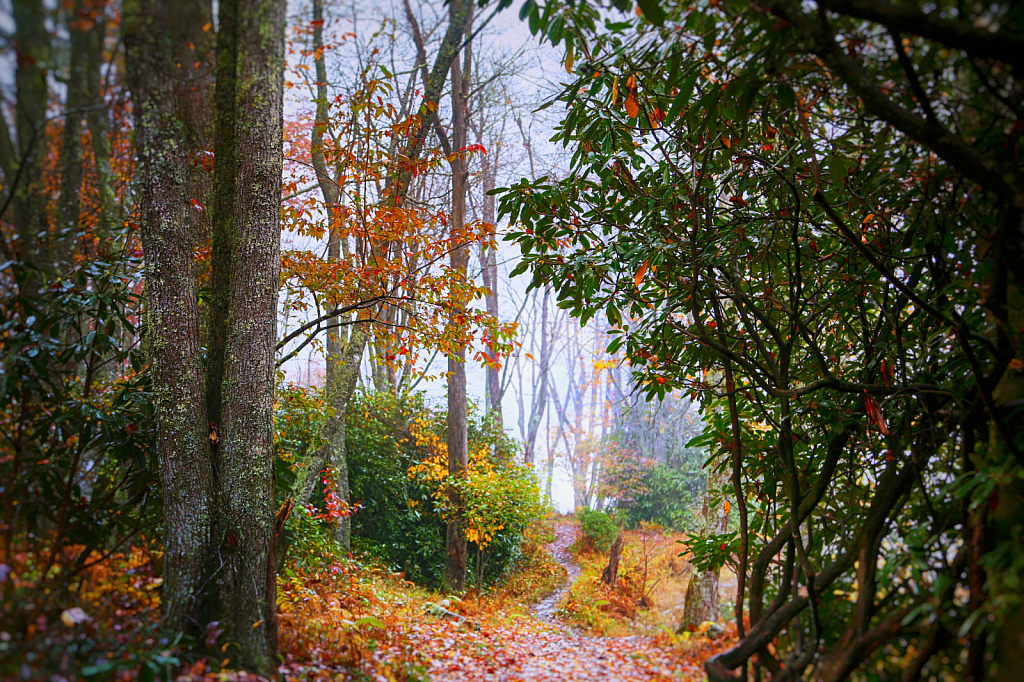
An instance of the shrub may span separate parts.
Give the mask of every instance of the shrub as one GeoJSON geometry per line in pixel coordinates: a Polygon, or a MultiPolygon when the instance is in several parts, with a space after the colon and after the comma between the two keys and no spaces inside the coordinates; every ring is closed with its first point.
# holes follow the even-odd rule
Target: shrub
{"type": "Polygon", "coordinates": [[[602,554],[608,552],[619,532],[619,528],[608,514],[604,512],[582,509],[578,515],[581,526],[581,531],[583,542],[583,549],[591,549],[602,554]]]}
{"type": "Polygon", "coordinates": [[[629,528],[637,528],[644,522],[656,523],[665,527],[682,530],[693,527],[695,520],[692,507],[698,501],[703,477],[701,473],[672,468],[659,463],[647,471],[643,477],[643,484],[640,492],[627,502],[617,501],[616,508],[621,510],[624,522],[629,528]]]}

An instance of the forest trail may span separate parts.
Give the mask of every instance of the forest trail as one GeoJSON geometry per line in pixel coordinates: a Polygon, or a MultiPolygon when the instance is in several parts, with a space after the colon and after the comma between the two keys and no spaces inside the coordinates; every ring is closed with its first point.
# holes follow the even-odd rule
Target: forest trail
{"type": "Polygon", "coordinates": [[[559,604],[582,572],[580,567],[573,559],[569,548],[575,539],[576,525],[568,521],[560,521],[554,527],[555,539],[546,547],[557,563],[567,570],[567,580],[563,585],[535,604],[532,609],[533,614],[541,620],[550,622],[554,621],[559,604]]]}
{"type": "Polygon", "coordinates": [[[575,538],[576,526],[570,522],[560,522],[555,527],[555,540],[548,547],[554,557],[569,573],[566,583],[533,606],[530,617],[511,616],[512,623],[506,627],[473,631],[450,622],[445,624],[448,636],[440,637],[436,629],[424,634],[422,645],[430,649],[431,661],[427,674],[432,682],[485,681],[489,682],[567,680],[590,682],[610,680],[642,680],[646,681],[704,679],[703,670],[697,661],[675,655],[654,637],[642,636],[618,637],[591,637],[579,633],[558,622],[556,616],[558,606],[582,571],[572,559],[568,548],[575,538]]]}

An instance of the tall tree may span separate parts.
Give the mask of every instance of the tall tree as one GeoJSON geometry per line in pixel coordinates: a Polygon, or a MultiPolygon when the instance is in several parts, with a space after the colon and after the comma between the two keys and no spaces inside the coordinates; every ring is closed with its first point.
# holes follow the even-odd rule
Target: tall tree
{"type": "Polygon", "coordinates": [[[229,235],[230,263],[213,263],[214,268],[230,266],[228,309],[229,332],[225,347],[220,442],[216,459],[219,482],[217,544],[227,563],[218,574],[220,598],[229,636],[240,645],[242,661],[258,670],[271,670],[276,650],[276,570],[271,558],[274,528],[272,469],[274,456],[273,407],[280,254],[280,213],[282,168],[285,0],[240,0],[235,7],[234,160],[235,169],[233,215],[229,235]]]}
{"type": "Polygon", "coordinates": [[[15,128],[12,136],[5,116],[0,123],[0,158],[6,182],[5,201],[10,206],[17,237],[16,242],[20,258],[33,264],[40,271],[27,282],[30,288],[39,288],[43,282],[41,275],[53,272],[51,249],[54,236],[47,221],[46,198],[42,184],[43,162],[46,152],[45,131],[48,96],[46,65],[51,62],[51,42],[46,26],[47,10],[42,0],[16,0],[12,5],[17,52],[14,79],[16,91],[15,128]]]}
{"type": "Polygon", "coordinates": [[[173,629],[183,628],[188,621],[198,622],[214,507],[214,479],[205,403],[197,285],[193,260],[199,238],[198,213],[192,204],[187,172],[198,150],[190,146],[184,111],[192,102],[185,94],[191,83],[207,78],[207,73],[194,69],[190,60],[178,69],[180,47],[202,30],[202,14],[193,15],[198,25],[190,25],[180,20],[183,14],[160,0],[138,0],[125,3],[123,31],[127,54],[128,82],[133,96],[136,150],[139,161],[137,176],[141,229],[146,265],[147,316],[156,423],[156,451],[159,459],[164,509],[164,583],[161,601],[166,625],[173,629]]]}
{"type": "MultiPolygon", "coordinates": [[[[469,173],[464,151],[468,145],[468,101],[472,71],[472,48],[470,42],[462,47],[462,61],[457,54],[451,64],[452,104],[452,148],[451,164],[452,180],[451,188],[452,202],[450,224],[453,237],[450,255],[450,266],[460,279],[466,280],[469,255],[468,245],[457,243],[465,228],[469,173]]],[[[465,476],[468,465],[468,407],[466,379],[466,349],[464,341],[456,341],[455,348],[448,355],[448,475],[453,479],[465,476]]],[[[444,582],[447,589],[459,593],[465,591],[467,566],[467,545],[464,520],[458,515],[448,522],[446,532],[446,558],[444,582]]],[[[452,2],[449,7],[451,25],[459,23],[461,14],[465,14],[463,34],[468,35],[472,25],[472,4],[468,2],[452,2]]],[[[465,303],[461,292],[456,292],[451,317],[451,325],[455,334],[460,334],[465,303]]],[[[449,496],[457,495],[453,490],[449,490],[449,496]]],[[[458,507],[458,500],[454,500],[454,506],[458,507]]]]}
{"type": "Polygon", "coordinates": [[[154,0],[139,0],[125,5],[125,38],[129,76],[135,104],[139,180],[157,432],[165,510],[165,621],[171,628],[217,619],[240,649],[235,662],[256,671],[271,671],[276,647],[276,585],[272,555],[274,516],[271,472],[274,454],[272,419],[280,258],[279,236],[282,160],[285,2],[278,0],[222,1],[217,44],[216,163],[212,190],[214,214],[207,375],[204,382],[201,329],[194,258],[197,242],[209,233],[199,219],[211,184],[196,168],[208,151],[211,128],[208,117],[212,65],[192,54],[196,46],[209,46],[210,3],[198,0],[189,12],[154,0]]]}
{"type": "Polygon", "coordinates": [[[61,151],[61,181],[54,241],[53,258],[58,271],[66,271],[70,266],[74,243],[78,230],[82,205],[82,193],[84,151],[82,145],[83,121],[87,107],[96,105],[90,86],[94,79],[90,71],[95,68],[98,76],[98,59],[96,53],[101,52],[105,27],[100,14],[87,7],[82,0],[78,0],[73,7],[73,18],[69,23],[71,42],[71,52],[61,151]]]}
{"type": "MultiPolygon", "coordinates": [[[[338,495],[347,501],[349,496],[348,469],[345,450],[345,429],[347,409],[358,383],[360,362],[369,337],[364,322],[351,325],[338,325],[328,331],[326,343],[326,363],[325,394],[334,411],[324,428],[322,452],[316,454],[310,480],[305,487],[310,491],[322,462],[326,462],[332,472],[338,495]]],[[[328,243],[328,262],[336,263],[343,257],[350,258],[347,239],[344,235],[340,212],[339,185],[339,172],[332,176],[325,155],[325,135],[329,135],[328,124],[328,79],[323,37],[324,19],[322,0],[313,0],[313,44],[317,85],[316,117],[312,133],[311,155],[319,187],[323,195],[329,224],[328,243]]],[[[339,520],[333,532],[335,538],[345,549],[350,546],[351,521],[347,516],[339,520]]],[[[338,309],[342,303],[335,298],[327,298],[328,309],[338,309]]]]}
{"type": "Polygon", "coordinates": [[[545,287],[541,303],[541,318],[539,344],[539,380],[534,391],[525,433],[524,456],[525,462],[530,465],[534,464],[536,448],[536,442],[539,431],[541,420],[546,411],[549,398],[549,378],[551,371],[551,351],[553,334],[549,326],[549,303],[551,291],[550,287],[545,287]]]}

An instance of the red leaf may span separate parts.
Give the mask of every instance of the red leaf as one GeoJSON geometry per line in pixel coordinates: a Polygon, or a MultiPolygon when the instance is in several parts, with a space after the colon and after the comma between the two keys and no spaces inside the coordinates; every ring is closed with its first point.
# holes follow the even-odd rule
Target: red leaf
{"type": "Polygon", "coordinates": [[[872,396],[865,391],[865,407],[869,421],[873,422],[878,428],[883,435],[889,435],[888,427],[877,403],[872,396]]]}

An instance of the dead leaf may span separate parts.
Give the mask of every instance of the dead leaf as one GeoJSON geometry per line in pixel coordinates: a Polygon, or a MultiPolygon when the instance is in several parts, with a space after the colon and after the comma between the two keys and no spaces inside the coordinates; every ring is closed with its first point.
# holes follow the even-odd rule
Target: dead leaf
{"type": "Polygon", "coordinates": [[[624,103],[627,112],[631,118],[637,118],[639,111],[639,106],[634,91],[631,90],[628,95],[624,103]]]}
{"type": "Polygon", "coordinates": [[[649,259],[643,263],[638,270],[635,275],[635,285],[639,288],[641,284],[649,265],[649,259]]]}

